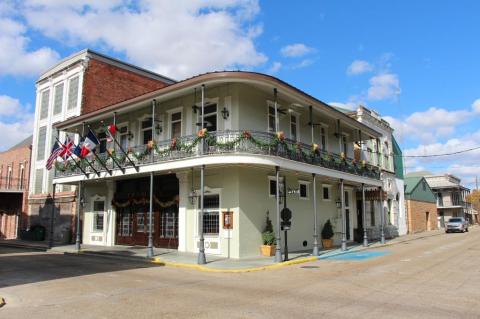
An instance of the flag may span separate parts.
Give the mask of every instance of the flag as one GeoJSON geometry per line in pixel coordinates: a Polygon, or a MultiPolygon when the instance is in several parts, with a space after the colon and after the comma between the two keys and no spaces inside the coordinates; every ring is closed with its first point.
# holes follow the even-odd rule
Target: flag
{"type": "Polygon", "coordinates": [[[71,140],[69,136],[67,136],[64,143],[60,145],[61,150],[60,154],[58,156],[63,158],[64,161],[66,161],[72,154],[74,148],[74,144],[73,140],[71,140]]]}
{"type": "Polygon", "coordinates": [[[112,142],[117,131],[117,128],[115,124],[110,124],[112,125],[109,125],[106,132],[107,136],[107,142],[112,142]]]}
{"type": "Polygon", "coordinates": [[[51,169],[58,156],[59,156],[62,151],[62,149],[59,144],[58,142],[55,142],[52,149],[51,154],[47,160],[46,165],[46,169],[49,170],[51,169]]]}
{"type": "Polygon", "coordinates": [[[85,137],[81,147],[80,154],[80,158],[85,158],[89,154],[94,151],[94,150],[98,144],[99,146],[99,141],[95,135],[90,129],[89,131],[85,137]]]}
{"type": "Polygon", "coordinates": [[[76,145],[73,151],[73,155],[74,155],[78,158],[82,158],[81,155],[81,146],[83,142],[83,138],[81,138],[81,139],[78,144],[79,145],[76,145]]]}

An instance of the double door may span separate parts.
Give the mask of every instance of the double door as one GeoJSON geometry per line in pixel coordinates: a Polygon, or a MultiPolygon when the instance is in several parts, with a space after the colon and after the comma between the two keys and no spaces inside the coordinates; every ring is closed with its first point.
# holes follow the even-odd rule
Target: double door
{"type": "MultiPolygon", "coordinates": [[[[123,245],[132,245],[147,246],[148,242],[149,226],[149,213],[144,211],[124,211],[119,214],[117,221],[117,229],[116,244],[123,245]]],[[[153,212],[152,225],[152,234],[154,247],[158,247],[176,249],[178,248],[178,207],[174,205],[169,207],[163,208],[159,211],[153,212]]]]}

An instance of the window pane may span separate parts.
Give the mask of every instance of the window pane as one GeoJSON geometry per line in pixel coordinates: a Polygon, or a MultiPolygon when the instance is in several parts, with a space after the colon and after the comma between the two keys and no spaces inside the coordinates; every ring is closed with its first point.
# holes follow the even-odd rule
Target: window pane
{"type": "Polygon", "coordinates": [[[143,129],[152,127],[152,120],[151,118],[143,121],[142,120],[141,127],[143,129]]]}
{"type": "Polygon", "coordinates": [[[68,110],[73,109],[77,107],[78,99],[79,81],[79,77],[77,76],[71,79],[70,78],[69,84],[68,103],[68,110]]]}
{"type": "Polygon", "coordinates": [[[48,114],[49,92],[50,94],[49,90],[47,90],[43,92],[41,96],[40,115],[40,119],[44,119],[47,118],[48,114]]]}
{"type": "Polygon", "coordinates": [[[181,120],[181,117],[182,113],[180,112],[176,112],[178,113],[173,113],[171,116],[171,121],[177,121],[181,120]]]}
{"type": "Polygon", "coordinates": [[[276,196],[276,182],[275,180],[271,180],[269,181],[270,189],[270,195],[276,196]]]}
{"type": "Polygon", "coordinates": [[[329,188],[327,187],[323,187],[323,198],[326,199],[330,199],[329,192],[329,188]]]}
{"type": "Polygon", "coordinates": [[[54,109],[53,113],[56,114],[57,114],[61,113],[62,109],[63,95],[64,84],[62,83],[55,87],[54,105],[54,109]]]}
{"type": "Polygon", "coordinates": [[[94,228],[95,230],[99,231],[103,231],[104,219],[104,213],[95,213],[94,228]]]}
{"type": "Polygon", "coordinates": [[[307,185],[305,184],[300,184],[300,197],[305,198],[307,197],[307,185]]]}
{"type": "Polygon", "coordinates": [[[205,116],[204,119],[204,127],[207,128],[208,131],[213,132],[217,130],[217,115],[215,114],[213,115],[205,116]]]}
{"type": "Polygon", "coordinates": [[[39,130],[38,136],[37,147],[37,160],[44,160],[45,156],[46,138],[46,127],[41,127],[39,130]]]}
{"type": "Polygon", "coordinates": [[[181,135],[181,122],[175,122],[173,123],[172,124],[171,132],[171,136],[172,138],[176,137],[180,137],[181,135]]]}
{"type": "Polygon", "coordinates": [[[148,144],[148,142],[152,140],[152,130],[145,130],[147,131],[143,131],[143,144],[148,144]]]}
{"type": "Polygon", "coordinates": [[[101,212],[105,211],[104,210],[104,201],[94,201],[94,211],[101,212]]]}
{"type": "Polygon", "coordinates": [[[218,234],[219,232],[219,215],[218,211],[216,212],[204,212],[203,223],[203,232],[206,234],[218,234]]]}

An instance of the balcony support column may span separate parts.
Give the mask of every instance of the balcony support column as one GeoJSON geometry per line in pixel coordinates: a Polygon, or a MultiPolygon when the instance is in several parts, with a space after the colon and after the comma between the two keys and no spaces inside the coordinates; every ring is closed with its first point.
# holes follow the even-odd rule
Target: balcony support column
{"type": "Polygon", "coordinates": [[[150,184],[149,201],[149,205],[148,234],[147,258],[152,258],[154,254],[153,253],[153,238],[152,234],[153,208],[153,172],[150,172],[150,184]]]}
{"type": "Polygon", "coordinates": [[[365,189],[365,185],[363,182],[361,187],[362,191],[362,217],[363,223],[362,221],[363,233],[363,246],[366,247],[368,246],[368,240],[366,222],[366,208],[365,189]]]}
{"type": "MultiPolygon", "coordinates": [[[[199,251],[197,261],[197,263],[201,265],[206,264],[205,248],[204,243],[203,225],[204,209],[204,175],[205,165],[201,165],[200,176],[200,184],[201,189],[200,194],[200,208],[199,225],[198,230],[199,228],[199,251]]],[[[202,109],[202,117],[203,115],[203,107],[202,109]]]]}
{"type": "Polygon", "coordinates": [[[54,233],[55,215],[55,211],[56,207],[55,206],[56,185],[57,184],[53,183],[52,198],[52,206],[50,222],[50,231],[48,244],[48,248],[52,248],[54,240],[53,241],[54,233]]]}
{"type": "Polygon", "coordinates": [[[313,193],[312,200],[313,198],[313,203],[314,223],[314,235],[313,250],[312,255],[314,256],[318,256],[319,252],[318,237],[318,231],[317,210],[316,189],[316,174],[314,173],[312,174],[313,180],[313,190],[312,188],[313,193]]]}
{"type": "Polygon", "coordinates": [[[276,88],[275,87],[273,91],[274,95],[274,102],[275,120],[275,128],[276,132],[279,132],[279,128],[278,113],[277,97],[278,93],[276,88]]]}
{"type": "Polygon", "coordinates": [[[76,227],[76,235],[75,248],[77,252],[80,252],[81,246],[81,229],[80,224],[81,220],[80,216],[82,208],[82,189],[83,183],[80,181],[78,184],[77,206],[76,227]]]}
{"type": "Polygon", "coordinates": [[[347,248],[347,241],[346,234],[347,230],[346,219],[345,200],[344,181],[345,180],[341,179],[340,180],[340,193],[341,205],[342,225],[342,231],[341,250],[346,252],[347,248]]]}
{"type": "Polygon", "coordinates": [[[381,236],[380,240],[381,244],[385,244],[385,234],[384,230],[385,226],[385,216],[383,204],[383,194],[382,187],[380,187],[378,188],[379,192],[379,201],[380,213],[381,231],[381,236]]]}
{"type": "Polygon", "coordinates": [[[276,244],[275,257],[274,261],[278,263],[282,262],[281,243],[281,239],[280,234],[281,230],[280,221],[280,184],[279,167],[277,166],[275,167],[276,173],[276,198],[275,196],[276,202],[276,229],[275,233],[276,237],[276,244]]]}

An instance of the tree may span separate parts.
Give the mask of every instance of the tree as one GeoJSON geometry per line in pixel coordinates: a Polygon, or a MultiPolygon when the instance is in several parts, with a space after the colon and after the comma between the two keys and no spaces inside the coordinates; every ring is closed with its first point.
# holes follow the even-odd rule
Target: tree
{"type": "Polygon", "coordinates": [[[471,203],[474,209],[476,209],[478,212],[480,209],[480,190],[473,190],[466,198],[467,202],[471,203]]]}

